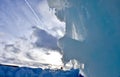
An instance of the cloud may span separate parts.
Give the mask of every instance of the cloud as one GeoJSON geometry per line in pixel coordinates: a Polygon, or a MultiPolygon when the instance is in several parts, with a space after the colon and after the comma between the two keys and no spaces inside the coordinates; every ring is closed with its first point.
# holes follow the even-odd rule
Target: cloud
{"type": "MultiPolygon", "coordinates": [[[[38,1],[27,0],[34,11],[34,15],[31,9],[29,7],[24,0],[18,1],[14,0],[16,1],[2,1],[4,0],[1,1],[0,10],[0,31],[5,33],[8,34],[6,38],[12,37],[13,38],[24,36],[29,37],[30,33],[30,28],[34,25],[44,30],[50,34],[55,37],[60,38],[63,36],[64,36],[65,30],[65,23],[58,20],[56,16],[54,15],[54,11],[50,10],[46,0],[38,1]],[[37,15],[37,19],[36,17],[37,15]]],[[[8,38],[7,40],[9,40],[8,38]]]]}
{"type": "Polygon", "coordinates": [[[7,64],[15,64],[19,66],[23,65],[26,66],[43,67],[41,68],[51,67],[49,66],[43,65],[46,64],[51,65],[55,65],[55,67],[61,67],[59,66],[63,65],[62,59],[63,55],[60,53],[60,49],[57,45],[57,41],[58,39],[45,31],[46,30],[39,29],[39,28],[34,26],[33,31],[29,38],[28,39],[24,37],[18,38],[11,43],[7,42],[1,42],[0,45],[0,62],[4,64],[4,63],[7,64]],[[36,38],[36,40],[33,39],[36,38]],[[32,35],[32,39],[31,37],[32,35]]]}
{"type": "Polygon", "coordinates": [[[29,1],[30,6],[32,7],[38,17],[40,17],[40,21],[36,21],[36,18],[29,7],[27,5],[24,0],[20,1],[1,1],[2,3],[2,5],[0,5],[0,15],[1,13],[0,20],[1,18],[0,25],[0,31],[5,33],[6,35],[5,40],[6,38],[5,43],[2,38],[0,44],[0,63],[16,64],[21,65],[33,66],[37,66],[42,65],[39,63],[48,64],[59,65],[63,65],[62,58],[63,54],[60,53],[60,49],[57,45],[57,43],[58,39],[62,37],[64,34],[65,29],[65,25],[64,22],[60,22],[56,17],[52,11],[50,11],[46,1],[41,1],[40,3],[36,1],[29,1]],[[11,41],[10,37],[15,38],[11,41]],[[29,29],[34,26],[35,24],[34,29],[29,29]],[[31,37],[32,35],[32,39],[31,37]],[[50,18],[52,19],[49,19],[50,18]]]}
{"type": "Polygon", "coordinates": [[[42,16],[42,20],[41,20],[43,25],[44,25],[42,29],[43,29],[50,34],[55,37],[59,39],[60,38],[64,36],[65,32],[65,23],[60,21],[61,20],[57,19],[57,17],[55,15],[55,11],[50,9],[46,0],[42,1],[41,1],[38,6],[38,11],[41,15],[42,16]]]}
{"type": "MultiPolygon", "coordinates": [[[[72,67],[75,68],[77,67],[77,69],[79,65],[77,61],[72,64],[68,64],[71,66],[65,66],[65,68],[64,65],[62,58],[63,60],[63,54],[61,54],[61,50],[57,45],[57,43],[58,39],[54,37],[45,31],[40,29],[37,27],[33,27],[33,31],[30,37],[30,39],[28,39],[24,37],[16,39],[17,40],[11,43],[0,43],[0,52],[1,50],[0,55],[0,63],[9,65],[26,66],[33,67],[50,68],[54,69],[62,67],[64,66],[64,70],[68,70],[72,68],[72,67]],[[33,39],[36,38],[35,40],[33,39]],[[76,63],[78,64],[75,64],[76,63]]],[[[72,61],[71,59],[70,61],[72,61]]]]}
{"type": "Polygon", "coordinates": [[[49,49],[58,50],[60,51],[60,49],[57,45],[57,43],[58,39],[45,31],[46,30],[43,30],[37,27],[34,27],[34,32],[33,33],[34,37],[36,37],[37,38],[35,42],[35,44],[37,47],[41,47],[49,49]]]}
{"type": "Polygon", "coordinates": [[[4,46],[0,48],[1,53],[0,56],[0,62],[4,64],[14,64],[20,66],[22,65],[27,66],[41,67],[44,68],[45,66],[44,64],[52,65],[56,67],[56,66],[60,66],[59,67],[63,65],[62,58],[63,56],[59,51],[50,49],[48,48],[38,46],[40,47],[36,47],[35,44],[34,42],[34,44],[27,40],[21,38],[19,39],[13,43],[11,44],[6,44],[8,43],[2,44],[0,45],[4,46]]]}

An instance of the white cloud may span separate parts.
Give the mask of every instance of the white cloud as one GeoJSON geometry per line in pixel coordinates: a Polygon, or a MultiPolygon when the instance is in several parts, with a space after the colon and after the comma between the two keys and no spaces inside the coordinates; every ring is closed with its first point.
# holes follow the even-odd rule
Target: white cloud
{"type": "Polygon", "coordinates": [[[65,23],[60,21],[61,20],[57,19],[57,17],[55,15],[55,11],[54,10],[50,10],[49,6],[48,5],[46,0],[44,0],[41,2],[40,3],[38,7],[39,12],[42,16],[42,24],[44,25],[43,28],[45,30],[52,35],[58,38],[60,38],[64,36],[65,32],[65,23]]]}
{"type": "Polygon", "coordinates": [[[44,64],[42,65],[46,64],[58,66],[62,66],[63,64],[62,59],[62,55],[59,51],[43,48],[41,47],[37,48],[39,47],[34,47],[34,44],[31,44],[28,40],[20,39],[18,40],[12,44],[4,44],[3,47],[0,48],[1,51],[0,54],[1,52],[0,57],[0,63],[10,64],[14,64],[19,66],[20,65],[25,65],[29,66],[40,67],[40,64],[44,64]]]}
{"type": "MultiPolygon", "coordinates": [[[[35,9],[36,9],[36,5],[38,8],[36,11],[40,13],[38,15],[41,15],[42,17],[40,20],[40,22],[34,20],[36,20],[36,19],[29,9],[29,7],[27,7],[24,1],[21,1],[21,3],[16,2],[6,1],[7,6],[5,6],[5,8],[0,11],[0,14],[3,14],[3,16],[0,16],[1,19],[2,17],[2,21],[0,21],[0,23],[6,26],[1,29],[7,34],[5,38],[8,38],[4,43],[2,38],[2,40],[0,43],[0,63],[16,64],[20,65],[35,66],[39,66],[40,63],[46,64],[59,65],[63,65],[62,58],[63,55],[60,52],[60,50],[58,46],[57,45],[57,40],[64,35],[65,27],[65,23],[58,20],[54,14],[54,12],[50,11],[46,1],[44,0],[37,6],[37,4],[32,8],[35,9]],[[28,29],[33,26],[37,26],[37,28],[39,24],[40,29],[42,25],[43,33],[42,35],[38,34],[41,29],[37,30],[33,30],[33,32],[32,34],[31,30],[28,29]],[[14,37],[14,38],[11,42],[10,38],[10,35],[14,37]],[[10,9],[9,14],[7,10],[4,9],[10,9]],[[6,14],[8,14],[8,17],[6,17],[6,14]],[[14,7],[15,5],[13,4],[16,4],[16,7],[14,7]],[[21,36],[25,38],[20,38],[21,36]],[[41,44],[42,45],[37,45],[37,44],[41,44]],[[32,35],[32,40],[31,38],[32,35]],[[22,6],[19,6],[20,5],[22,6]],[[13,9],[15,10],[12,10],[13,9]]],[[[1,31],[0,36],[0,37],[4,35],[3,34],[1,31]]],[[[35,14],[37,15],[37,13],[35,14]]]]}

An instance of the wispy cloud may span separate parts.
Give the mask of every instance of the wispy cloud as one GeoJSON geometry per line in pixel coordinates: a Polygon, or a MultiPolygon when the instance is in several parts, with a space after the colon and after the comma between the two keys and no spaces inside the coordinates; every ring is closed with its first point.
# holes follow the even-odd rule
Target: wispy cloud
{"type": "Polygon", "coordinates": [[[0,62],[2,63],[15,64],[22,65],[39,66],[41,62],[42,63],[54,65],[63,65],[62,58],[63,54],[60,53],[60,49],[57,45],[57,43],[58,39],[62,37],[64,35],[65,31],[65,24],[64,22],[60,22],[54,14],[54,12],[49,10],[49,6],[47,5],[47,1],[45,0],[39,2],[35,1],[33,2],[30,0],[27,3],[26,0],[16,1],[18,0],[12,1],[3,0],[2,3],[2,5],[0,5],[0,27],[1,37],[3,32],[8,35],[4,38],[8,38],[6,40],[2,39],[1,38],[0,49],[0,62]],[[39,20],[40,21],[36,21],[36,15],[39,20]],[[15,39],[13,40],[10,42],[11,41],[11,37],[15,39]],[[34,31],[33,28],[32,28],[34,25],[34,31]],[[2,41],[4,40],[5,42],[2,41]],[[34,14],[33,12],[34,10],[34,14]],[[30,9],[31,8],[33,9],[30,9]]]}
{"type": "MultiPolygon", "coordinates": [[[[46,38],[43,37],[47,36],[46,34],[44,35],[35,35],[35,36],[37,39],[34,43],[32,40],[29,40],[25,38],[20,38],[15,41],[15,42],[10,44],[6,43],[2,44],[4,43],[1,43],[2,47],[0,49],[1,53],[0,51],[1,55],[0,53],[0,62],[2,63],[9,64],[24,65],[30,66],[41,67],[41,64],[47,64],[55,66],[62,66],[63,64],[62,59],[63,55],[61,54],[59,50],[56,50],[52,49],[52,45],[54,45],[54,40],[49,39],[49,41],[45,42],[47,41],[43,41],[43,39],[51,38],[51,36],[46,38]],[[39,39],[39,43],[42,44],[38,46],[37,43],[37,42],[39,39]],[[48,42],[50,41],[52,42],[48,45],[48,42]],[[50,44],[51,47],[49,47],[50,44]]],[[[36,29],[34,33],[33,31],[33,36],[36,32],[36,29]]],[[[37,29],[38,33],[40,32],[37,29]]]]}

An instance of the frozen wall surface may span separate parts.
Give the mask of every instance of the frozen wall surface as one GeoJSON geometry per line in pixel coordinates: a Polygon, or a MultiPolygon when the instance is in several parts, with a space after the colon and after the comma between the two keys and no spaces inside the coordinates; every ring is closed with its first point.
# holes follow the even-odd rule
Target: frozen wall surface
{"type": "Polygon", "coordinates": [[[59,40],[59,43],[64,53],[64,59],[67,60],[74,58],[85,64],[85,72],[88,77],[120,77],[120,0],[48,0],[49,7],[55,9],[56,11],[56,13],[55,14],[60,21],[64,21],[66,24],[66,32],[64,37],[59,40]]]}
{"type": "Polygon", "coordinates": [[[64,71],[60,69],[56,70],[44,69],[44,70],[40,68],[34,68],[22,67],[12,66],[0,65],[0,77],[84,77],[81,75],[79,75],[79,69],[72,69],[68,71],[64,71]]]}

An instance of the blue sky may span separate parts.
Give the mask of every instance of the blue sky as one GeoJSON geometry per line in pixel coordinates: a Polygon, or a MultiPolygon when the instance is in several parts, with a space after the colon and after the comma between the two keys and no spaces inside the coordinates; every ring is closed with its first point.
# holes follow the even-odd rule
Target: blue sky
{"type": "MultiPolygon", "coordinates": [[[[52,14],[49,10],[49,8],[46,1],[38,0],[33,1],[31,0],[28,1],[33,10],[31,10],[31,9],[24,0],[16,1],[18,0],[10,1],[12,0],[7,1],[9,0],[1,0],[0,11],[1,16],[0,17],[1,21],[0,22],[0,32],[2,35],[5,34],[3,37],[6,37],[3,39],[7,39],[7,37],[12,38],[20,37],[21,36],[25,36],[29,35],[30,31],[32,26],[37,26],[41,28],[42,27],[44,28],[46,26],[45,30],[46,29],[50,29],[46,31],[50,31],[52,30],[54,35],[55,36],[57,36],[53,30],[51,29],[53,29],[53,27],[58,30],[59,33],[62,30],[60,29],[59,30],[55,27],[58,26],[59,28],[64,28],[64,23],[63,23],[56,19],[55,15],[54,17],[54,11],[52,14]],[[48,17],[52,19],[50,19],[46,18],[48,17]],[[60,27],[59,26],[60,24],[60,27]]],[[[58,36],[60,37],[59,34],[58,36]]],[[[65,29],[61,29],[63,30],[65,29]]]]}
{"type": "Polygon", "coordinates": [[[1,63],[12,64],[31,66],[34,66],[38,67],[40,63],[50,64],[57,65],[63,65],[62,58],[63,54],[62,56],[61,51],[57,44],[58,39],[64,35],[65,31],[65,23],[58,20],[54,13],[55,13],[55,11],[49,8],[49,7],[46,0],[5,0],[1,0],[0,5],[0,46],[0,54],[1,52],[0,59],[1,63]],[[29,63],[30,61],[30,65],[29,63]]]}

